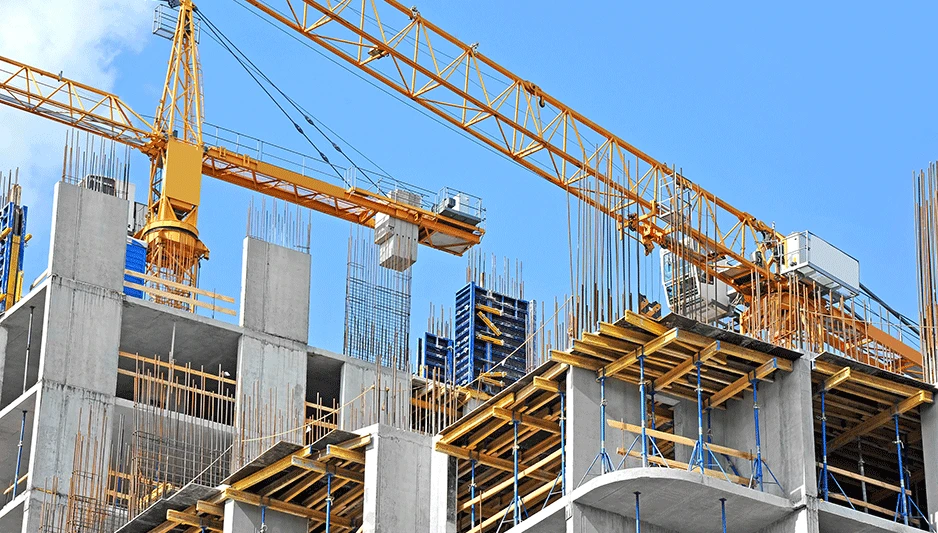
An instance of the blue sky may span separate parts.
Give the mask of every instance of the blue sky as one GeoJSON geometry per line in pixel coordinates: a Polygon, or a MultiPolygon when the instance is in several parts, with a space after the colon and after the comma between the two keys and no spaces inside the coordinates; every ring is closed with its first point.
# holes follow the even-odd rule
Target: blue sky
{"type": "MultiPolygon", "coordinates": [[[[587,0],[576,2],[449,0],[419,3],[422,15],[467,42],[479,42],[481,51],[655,157],[683,168],[686,176],[786,233],[807,228],[859,259],[863,282],[908,316],[917,317],[911,174],[938,156],[935,50],[930,37],[938,5],[919,1],[892,5],[868,3],[634,3],[587,0]]],[[[481,196],[489,212],[483,251],[523,261],[527,297],[550,300],[569,291],[566,202],[562,191],[411,109],[262,22],[230,0],[202,0],[199,7],[286,92],[397,178],[434,190],[447,185],[481,196]]],[[[208,38],[201,45],[207,121],[308,153],[312,150],[232,59],[208,38]]],[[[348,224],[314,213],[310,344],[341,350],[348,224]]],[[[200,216],[201,235],[213,254],[203,268],[203,287],[234,296],[239,291],[241,244],[250,194],[206,177],[200,216]]],[[[128,23],[139,25],[144,34],[111,59],[112,89],[140,113],[153,114],[163,80],[170,41],[148,34],[149,9],[135,9],[128,23]]],[[[464,283],[465,261],[424,247],[414,271],[413,334],[423,331],[430,301],[451,306],[455,291],[464,283]]],[[[48,228],[42,206],[51,196],[51,178],[31,176],[39,191],[31,228],[38,237],[28,253],[27,279],[44,270],[48,228]]],[[[147,179],[147,161],[136,157],[131,170],[141,192],[147,179]]],[[[30,165],[4,152],[0,167],[30,165]]],[[[69,65],[37,64],[50,71],[69,70],[69,65]]]]}

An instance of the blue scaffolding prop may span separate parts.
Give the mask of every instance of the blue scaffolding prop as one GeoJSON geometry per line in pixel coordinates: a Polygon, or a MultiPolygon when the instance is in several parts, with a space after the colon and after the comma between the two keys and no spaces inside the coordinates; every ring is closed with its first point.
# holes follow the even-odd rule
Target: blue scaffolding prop
{"type": "MultiPolygon", "coordinates": [[[[662,453],[657,445],[655,438],[647,434],[647,421],[648,419],[646,401],[646,381],[644,361],[645,359],[643,347],[642,352],[638,358],[640,373],[640,384],[639,388],[641,401],[640,403],[641,421],[641,432],[632,442],[629,447],[625,450],[623,458],[616,469],[621,469],[637,443],[641,440],[641,458],[643,467],[649,467],[649,453],[659,456],[663,460],[661,464],[668,468],[670,468],[662,453]]],[[[655,425],[654,418],[654,387],[652,387],[652,424],[655,425]]]]}
{"type": "Polygon", "coordinates": [[[606,398],[606,376],[604,367],[599,378],[601,399],[600,408],[600,451],[594,459],[578,484],[578,486],[583,483],[597,464],[600,466],[601,474],[605,474],[614,470],[611,459],[606,450],[606,427],[607,423],[606,410],[607,401],[606,398]]]}
{"type": "Polygon", "coordinates": [[[699,468],[701,474],[705,474],[705,465],[715,465],[727,481],[731,481],[729,477],[711,449],[708,443],[704,438],[703,413],[704,408],[702,395],[703,391],[701,379],[701,370],[703,363],[700,359],[699,355],[695,355],[696,383],[698,431],[698,437],[692,452],[688,467],[688,471],[694,471],[695,468],[699,468]]]}
{"type": "MultiPolygon", "coordinates": [[[[474,502],[476,488],[477,487],[476,482],[475,470],[476,460],[471,458],[470,463],[471,472],[470,495],[470,500],[474,502]]],[[[476,515],[475,505],[474,503],[471,505],[470,520],[471,527],[475,527],[476,515]]]]}
{"type": "Polygon", "coordinates": [[[640,491],[634,492],[635,496],[635,509],[636,525],[635,527],[636,533],[641,533],[640,506],[640,491]]]}
{"type": "Polygon", "coordinates": [[[333,502],[332,493],[332,481],[334,474],[328,471],[325,476],[327,484],[327,488],[326,507],[325,512],[326,516],[325,525],[325,533],[331,533],[331,510],[333,502]]]}
{"type": "Polygon", "coordinates": [[[904,468],[903,453],[902,454],[903,447],[899,425],[899,414],[894,412],[893,417],[895,431],[899,476],[899,482],[900,491],[897,501],[894,521],[898,521],[901,517],[904,525],[909,525],[910,519],[922,519],[928,526],[930,531],[932,531],[931,524],[925,515],[914,501],[914,500],[906,491],[907,486],[911,485],[910,478],[907,484],[907,474],[904,468]]]}
{"type": "Polygon", "coordinates": [[[753,390],[753,405],[755,436],[756,457],[752,469],[752,473],[749,484],[750,488],[754,487],[758,487],[759,491],[764,491],[764,473],[768,472],[772,479],[771,484],[775,484],[784,492],[779,481],[763,458],[761,451],[761,439],[758,396],[758,383],[760,380],[753,375],[751,382],[753,390]]]}
{"type": "MultiPolygon", "coordinates": [[[[513,498],[511,506],[512,510],[512,526],[517,526],[527,515],[527,511],[524,507],[523,501],[519,493],[519,485],[518,481],[519,469],[519,460],[520,450],[518,442],[518,434],[519,420],[513,418],[512,422],[513,428],[513,498]]],[[[508,512],[505,512],[495,533],[500,532],[508,517],[508,512]]]]}
{"type": "Polygon", "coordinates": [[[560,406],[559,423],[561,446],[561,461],[560,470],[542,506],[542,510],[547,506],[551,498],[557,491],[558,484],[560,489],[559,494],[562,496],[566,494],[565,479],[566,454],[565,447],[565,422],[566,418],[565,407],[565,392],[559,391],[560,406]]]}
{"type": "Polygon", "coordinates": [[[722,533],[727,533],[726,510],[725,506],[726,498],[720,498],[721,506],[722,533]]]}
{"type": "Polygon", "coordinates": [[[829,481],[833,481],[837,489],[851,508],[856,510],[851,501],[846,495],[843,489],[832,472],[829,471],[828,466],[827,439],[826,396],[827,390],[822,386],[820,393],[821,420],[822,444],[822,457],[821,474],[819,482],[819,490],[821,493],[824,501],[829,501],[829,481]]]}

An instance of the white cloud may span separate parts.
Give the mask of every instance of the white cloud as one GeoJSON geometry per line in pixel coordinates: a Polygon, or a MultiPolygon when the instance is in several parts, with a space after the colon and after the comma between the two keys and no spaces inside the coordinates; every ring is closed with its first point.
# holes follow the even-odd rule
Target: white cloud
{"type": "MultiPolygon", "coordinates": [[[[111,90],[118,75],[113,63],[120,53],[139,52],[150,35],[149,26],[156,3],[142,0],[20,0],[3,2],[0,24],[0,55],[53,72],[63,71],[65,76],[104,90],[111,90]]],[[[20,168],[20,182],[24,187],[24,202],[32,208],[47,213],[51,197],[51,184],[61,175],[61,155],[67,128],[11,108],[0,106],[0,169],[20,168]]]]}

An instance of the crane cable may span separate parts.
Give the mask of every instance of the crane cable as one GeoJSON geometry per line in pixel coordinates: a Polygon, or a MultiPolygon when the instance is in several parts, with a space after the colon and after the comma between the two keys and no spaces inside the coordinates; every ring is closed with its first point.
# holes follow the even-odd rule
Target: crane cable
{"type": "MultiPolygon", "coordinates": [[[[303,129],[290,115],[261,82],[258,75],[275,91],[281,95],[325,140],[331,144],[334,150],[343,156],[350,165],[364,176],[376,189],[379,193],[383,192],[377,182],[343,150],[340,145],[330,138],[317,124],[306,110],[287,94],[275,83],[214,24],[201,10],[196,10],[197,14],[210,30],[211,37],[235,58],[280,110],[291,122],[295,128],[317,151],[322,159],[333,168],[346,185],[351,186],[338,169],[307,135],[303,129]]],[[[324,122],[323,126],[332,131],[324,122]]]]}

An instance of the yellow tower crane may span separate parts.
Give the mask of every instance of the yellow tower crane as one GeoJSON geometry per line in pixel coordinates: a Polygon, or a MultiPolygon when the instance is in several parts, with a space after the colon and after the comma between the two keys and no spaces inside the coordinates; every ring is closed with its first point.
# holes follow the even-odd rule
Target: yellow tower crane
{"type": "Polygon", "coordinates": [[[467,218],[447,207],[429,208],[399,199],[398,195],[351,186],[344,188],[227,148],[206,144],[203,139],[203,98],[201,86],[202,75],[197,46],[196,7],[191,0],[178,0],[178,12],[169,65],[161,99],[152,125],[115,95],[5,57],[0,57],[0,104],[23,110],[132,147],[147,155],[151,161],[147,221],[137,236],[148,243],[147,262],[150,275],[167,281],[164,290],[190,298],[183,286],[197,287],[200,261],[208,257],[209,250],[199,237],[197,222],[201,188],[201,177],[205,175],[367,227],[375,227],[377,219],[396,219],[415,226],[418,243],[459,256],[480,241],[484,231],[473,217],[467,218]]]}
{"type": "Polygon", "coordinates": [[[478,51],[478,45],[466,43],[424,18],[415,7],[408,7],[395,0],[243,0],[273,20],[290,29],[531,171],[616,220],[620,228],[632,230],[649,254],[657,245],[695,268],[707,284],[723,283],[743,298],[740,331],[778,344],[818,352],[830,350],[894,372],[922,375],[922,358],[918,350],[904,342],[898,326],[887,324],[867,308],[790,273],[785,268],[787,238],[765,222],[733,206],[554,97],[533,82],[524,79],[478,51]]]}

